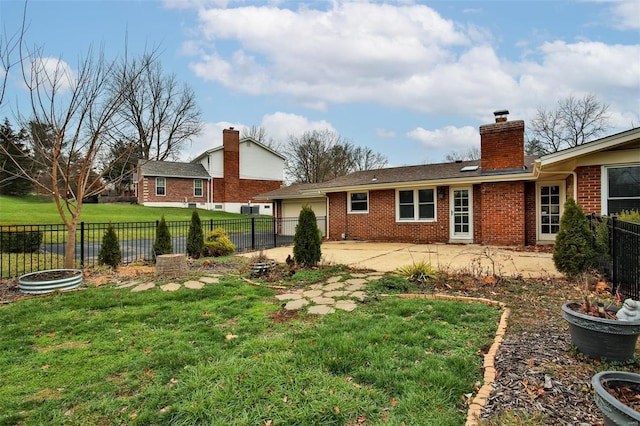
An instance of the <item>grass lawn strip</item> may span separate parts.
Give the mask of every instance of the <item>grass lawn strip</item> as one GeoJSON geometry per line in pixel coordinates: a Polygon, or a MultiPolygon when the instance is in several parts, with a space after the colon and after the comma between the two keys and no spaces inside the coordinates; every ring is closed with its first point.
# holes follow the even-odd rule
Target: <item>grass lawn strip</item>
{"type": "Polygon", "coordinates": [[[48,422],[71,424],[270,424],[385,424],[414,424],[459,425],[465,421],[466,408],[461,398],[481,379],[482,356],[479,349],[490,345],[502,311],[484,304],[390,298],[365,303],[354,312],[339,312],[323,318],[301,314],[285,322],[271,320],[282,312],[272,290],[253,286],[227,275],[217,284],[208,285],[199,290],[185,289],[170,293],[157,290],[138,293],[106,286],[73,293],[22,301],[0,307],[0,327],[4,333],[0,345],[0,424],[40,424],[48,422]]]}

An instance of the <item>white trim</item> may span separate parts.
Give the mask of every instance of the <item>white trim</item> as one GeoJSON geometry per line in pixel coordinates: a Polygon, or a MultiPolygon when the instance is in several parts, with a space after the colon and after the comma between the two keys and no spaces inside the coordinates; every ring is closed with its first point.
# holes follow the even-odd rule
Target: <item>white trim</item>
{"type": "MultiPolygon", "coordinates": [[[[559,213],[560,218],[563,212],[564,204],[566,201],[566,181],[558,180],[552,181],[544,181],[536,182],[535,190],[536,190],[535,206],[536,212],[536,238],[537,242],[547,243],[555,241],[556,234],[542,234],[541,229],[542,225],[541,212],[541,197],[540,188],[543,186],[559,186],[559,204],[560,206],[559,213]]],[[[576,185],[574,182],[574,188],[576,185]]]]}
{"type": "Polygon", "coordinates": [[[450,212],[449,231],[449,237],[451,242],[456,241],[468,243],[473,241],[474,236],[473,223],[474,214],[473,213],[473,186],[460,186],[456,187],[452,186],[449,189],[449,208],[450,212]],[[454,211],[454,191],[458,190],[467,190],[468,196],[468,210],[469,224],[468,222],[469,229],[467,234],[459,235],[455,234],[454,211]]]}
{"type": "Polygon", "coordinates": [[[159,197],[168,195],[167,194],[167,178],[165,177],[155,177],[155,196],[159,196],[159,197]],[[158,179],[162,179],[164,182],[163,189],[164,187],[164,193],[162,194],[158,194],[158,179]]]}
{"type": "MultiPolygon", "coordinates": [[[[370,201],[369,191],[353,191],[347,193],[347,213],[350,214],[367,214],[369,213],[370,201]],[[354,194],[358,194],[360,193],[365,193],[367,196],[366,202],[367,204],[367,209],[365,210],[352,210],[352,206],[351,195],[354,194]]],[[[358,201],[362,202],[361,200],[358,201]]]]}
{"type": "Polygon", "coordinates": [[[437,222],[437,187],[421,187],[419,188],[400,188],[395,190],[395,201],[396,223],[424,223],[437,222]],[[433,193],[433,205],[434,207],[433,218],[423,219],[419,219],[419,190],[431,190],[433,193]],[[414,219],[404,219],[400,218],[400,199],[399,192],[402,191],[413,191],[413,199],[414,219]]]}
{"type": "Polygon", "coordinates": [[[609,215],[608,208],[608,169],[627,167],[640,167],[640,163],[628,163],[626,164],[610,164],[602,165],[601,168],[601,215],[609,215]]]}

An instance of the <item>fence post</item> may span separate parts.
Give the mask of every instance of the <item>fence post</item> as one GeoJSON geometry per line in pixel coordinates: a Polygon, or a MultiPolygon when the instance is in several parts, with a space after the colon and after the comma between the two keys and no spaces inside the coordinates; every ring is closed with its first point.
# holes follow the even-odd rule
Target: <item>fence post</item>
{"type": "Polygon", "coordinates": [[[84,227],[85,223],[83,221],[81,222],[80,223],[80,264],[81,268],[84,268],[84,262],[85,258],[84,245],[85,228],[84,227]]]}
{"type": "Polygon", "coordinates": [[[274,248],[277,247],[277,227],[276,218],[274,215],[272,220],[273,226],[272,230],[273,232],[273,244],[274,248]]]}
{"type": "Polygon", "coordinates": [[[613,292],[615,293],[618,288],[618,265],[617,242],[617,234],[616,230],[618,217],[614,215],[611,219],[612,223],[611,234],[611,240],[610,255],[612,259],[612,280],[613,292]]]}
{"type": "Polygon", "coordinates": [[[252,250],[255,250],[255,217],[251,217],[251,244],[252,250]]]}

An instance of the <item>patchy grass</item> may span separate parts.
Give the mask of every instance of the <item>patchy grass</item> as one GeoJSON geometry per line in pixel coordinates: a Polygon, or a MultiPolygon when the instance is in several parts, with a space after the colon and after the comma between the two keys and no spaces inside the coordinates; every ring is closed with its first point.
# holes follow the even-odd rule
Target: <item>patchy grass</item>
{"type": "MultiPolygon", "coordinates": [[[[251,425],[274,424],[301,425],[402,424],[458,425],[463,423],[467,412],[462,396],[473,391],[475,381],[481,380],[481,348],[492,340],[501,311],[481,304],[389,298],[363,304],[352,312],[340,312],[324,317],[283,314],[272,290],[247,285],[233,276],[225,276],[219,284],[205,286],[201,291],[183,289],[170,293],[154,290],[137,293],[108,286],[26,300],[0,306],[0,372],[0,424],[218,424],[251,425]]],[[[309,272],[299,281],[321,279],[309,272]]]]}

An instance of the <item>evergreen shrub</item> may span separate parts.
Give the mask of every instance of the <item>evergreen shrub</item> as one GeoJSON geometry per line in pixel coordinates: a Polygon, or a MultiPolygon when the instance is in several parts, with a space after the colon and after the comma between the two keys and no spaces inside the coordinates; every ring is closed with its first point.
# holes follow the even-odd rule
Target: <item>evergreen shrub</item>
{"type": "Polygon", "coordinates": [[[309,205],[305,205],[302,209],[299,215],[298,223],[296,227],[294,238],[294,247],[293,251],[295,261],[300,265],[304,267],[312,267],[317,265],[321,258],[321,235],[318,229],[315,213],[309,205]]]}
{"type": "Polygon", "coordinates": [[[117,235],[112,224],[110,223],[103,237],[102,242],[98,256],[98,265],[107,265],[115,269],[120,263],[122,259],[122,256],[117,235]]]}

